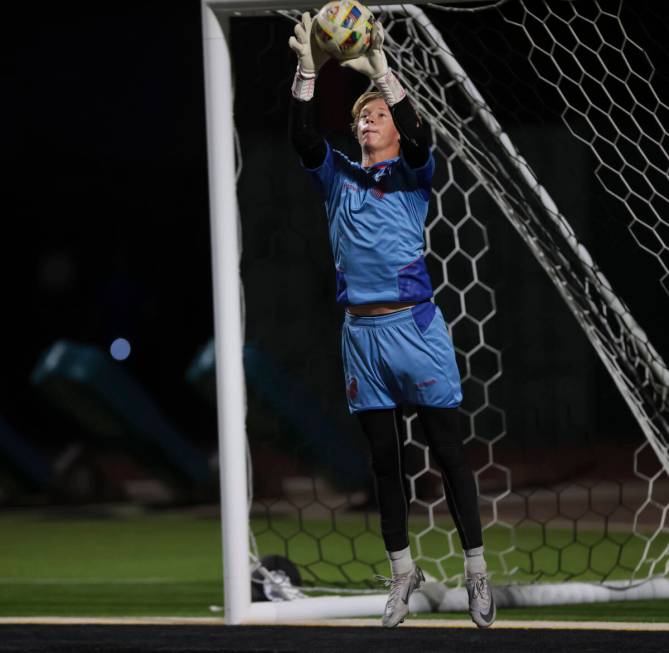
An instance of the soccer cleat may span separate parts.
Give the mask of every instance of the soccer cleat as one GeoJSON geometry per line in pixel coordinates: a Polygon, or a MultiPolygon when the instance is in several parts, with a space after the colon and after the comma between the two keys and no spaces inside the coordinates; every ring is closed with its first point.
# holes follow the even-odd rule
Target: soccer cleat
{"type": "Polygon", "coordinates": [[[382,621],[382,625],[387,628],[392,628],[403,622],[409,609],[408,606],[410,596],[412,592],[419,588],[424,580],[424,576],[422,570],[415,564],[413,569],[405,574],[400,574],[396,575],[391,578],[377,577],[384,582],[385,586],[390,588],[389,596],[385,608],[382,621]]]}
{"type": "Polygon", "coordinates": [[[465,578],[467,592],[469,599],[469,613],[474,623],[480,628],[487,628],[494,623],[496,616],[496,609],[490,585],[486,573],[476,573],[469,577],[465,578]]]}

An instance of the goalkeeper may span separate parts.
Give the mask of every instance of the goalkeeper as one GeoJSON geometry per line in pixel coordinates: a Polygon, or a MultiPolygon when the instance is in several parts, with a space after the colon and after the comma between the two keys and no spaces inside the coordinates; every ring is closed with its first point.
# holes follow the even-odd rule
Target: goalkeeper
{"type": "Polygon", "coordinates": [[[377,22],[373,29],[371,47],[367,54],[340,64],[367,75],[379,90],[365,93],[353,104],[353,130],[361,148],[362,163],[353,162],[330,146],[314,129],[313,93],[317,74],[328,57],[314,42],[311,34],[312,18],[305,12],[289,42],[299,61],[292,88],[291,138],[305,168],[314,178],[324,199],[336,271],[337,301],[347,307],[341,342],[349,410],[356,415],[369,442],[381,518],[381,529],[391,568],[390,590],[382,625],[393,628],[406,618],[409,596],[424,580],[421,569],[412,562],[408,536],[409,495],[403,468],[401,428],[401,405],[415,405],[434,459],[442,470],[447,501],[465,553],[465,574],[471,619],[480,627],[489,627],[495,619],[495,607],[487,577],[475,480],[464,456],[457,409],[463,396],[452,343],[441,312],[431,301],[433,293],[423,254],[423,234],[435,163],[429,147],[429,130],[416,114],[398,79],[389,68],[383,50],[383,29],[377,22]]]}

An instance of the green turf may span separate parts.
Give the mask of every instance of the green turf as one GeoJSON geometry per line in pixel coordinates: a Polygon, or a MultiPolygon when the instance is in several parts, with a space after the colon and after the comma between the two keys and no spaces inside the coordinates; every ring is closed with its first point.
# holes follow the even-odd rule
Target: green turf
{"type": "Polygon", "coordinates": [[[208,606],[222,603],[222,580],[219,521],[164,515],[120,520],[58,520],[23,517],[0,518],[0,615],[151,615],[206,616],[211,614],[208,606]]]}
{"type": "MultiPolygon", "coordinates": [[[[529,608],[509,608],[498,611],[498,620],[563,621],[605,621],[626,622],[669,623],[669,600],[654,600],[652,601],[635,601],[555,606],[548,606],[529,608]]],[[[457,619],[468,618],[468,615],[452,613],[441,613],[437,614],[417,614],[410,617],[416,619],[457,619]]]]}
{"type": "MultiPolygon", "coordinates": [[[[211,616],[209,606],[222,604],[222,579],[219,521],[176,512],[115,519],[65,519],[30,513],[0,516],[0,616],[58,615],[63,616],[115,616],[120,615],[211,616]]],[[[300,564],[305,579],[317,572],[329,582],[347,581],[349,585],[366,583],[375,572],[387,573],[382,543],[379,537],[370,533],[361,516],[342,516],[337,518],[337,533],[323,519],[304,522],[300,531],[295,521],[279,518],[271,521],[255,519],[253,524],[261,554],[272,553],[288,554],[291,559],[300,564]],[[330,562],[318,562],[321,554],[330,562]]],[[[669,621],[669,601],[642,602],[504,610],[499,618],[518,619],[545,619],[669,621]]],[[[530,533],[522,542],[524,549],[513,554],[527,565],[539,565],[542,554],[549,557],[542,562],[551,563],[552,551],[533,541],[530,533]]],[[[602,547],[596,563],[603,568],[617,563],[606,551],[615,552],[615,547],[602,547]]],[[[572,561],[563,553],[563,565],[581,564],[584,547],[575,545],[572,561]]],[[[486,533],[488,547],[499,546],[506,534],[492,531],[486,533]]],[[[425,548],[437,551],[443,536],[429,536],[423,542],[425,548]]],[[[556,532],[550,535],[554,543],[569,536],[556,532]]],[[[463,618],[462,614],[434,615],[440,618],[463,618]]],[[[638,547],[637,542],[627,542],[626,547],[638,547]]],[[[590,537],[586,531],[578,536],[582,539],[590,537]]],[[[618,535],[621,542],[628,536],[618,535]]]]}
{"type": "MultiPolygon", "coordinates": [[[[537,522],[527,522],[516,529],[513,535],[510,529],[497,526],[486,529],[484,535],[488,568],[498,580],[513,569],[513,582],[541,582],[623,580],[629,578],[641,557],[648,539],[625,531],[611,531],[600,528],[545,528],[537,522]],[[504,551],[504,555],[493,555],[495,551],[504,551]]],[[[378,524],[367,524],[362,514],[337,515],[334,529],[330,520],[319,519],[301,520],[293,516],[256,517],[252,523],[260,554],[279,553],[301,565],[304,581],[318,585],[325,579],[328,583],[352,586],[366,584],[375,573],[388,574],[382,539],[378,534],[378,524]]],[[[446,520],[441,524],[446,530],[431,529],[427,520],[411,519],[412,549],[421,551],[423,571],[437,578],[452,578],[462,574],[462,558],[460,554],[447,556],[450,545],[445,531],[456,531],[446,520]]],[[[669,534],[663,532],[653,539],[648,552],[650,557],[660,557],[669,545],[669,534]]],[[[645,567],[637,570],[637,577],[642,577],[649,570],[645,567]]],[[[460,550],[455,536],[454,550],[460,550]]]]}

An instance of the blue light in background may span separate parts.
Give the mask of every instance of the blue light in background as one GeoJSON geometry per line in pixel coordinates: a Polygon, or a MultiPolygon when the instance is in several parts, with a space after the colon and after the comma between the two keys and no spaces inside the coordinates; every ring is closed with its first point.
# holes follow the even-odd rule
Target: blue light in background
{"type": "Polygon", "coordinates": [[[115,360],[121,361],[127,359],[130,354],[131,350],[130,343],[126,339],[122,338],[116,338],[112,343],[110,347],[110,352],[112,356],[115,360]]]}

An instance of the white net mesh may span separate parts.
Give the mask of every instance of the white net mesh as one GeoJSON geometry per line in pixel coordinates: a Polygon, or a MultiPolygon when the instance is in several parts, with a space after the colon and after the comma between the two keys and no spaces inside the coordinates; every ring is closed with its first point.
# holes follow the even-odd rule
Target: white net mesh
{"type": "Polygon", "coordinates": [[[530,44],[528,58],[539,79],[554,87],[563,101],[561,116],[573,135],[589,146],[596,159],[595,173],[603,188],[623,204],[629,219],[629,229],[637,244],[655,258],[661,269],[661,283],[669,294],[669,222],[666,217],[669,199],[667,136],[666,126],[669,115],[669,108],[658,96],[653,87],[655,69],[643,47],[630,38],[621,19],[622,2],[604,3],[594,2],[557,6],[553,3],[539,3],[526,7],[510,7],[503,19],[523,30],[530,44]]]}
{"type": "MultiPolygon", "coordinates": [[[[635,243],[653,255],[661,267],[660,279],[667,287],[667,222],[662,218],[667,195],[665,126],[667,107],[653,89],[653,67],[644,51],[625,31],[620,3],[605,11],[598,3],[523,3],[513,1],[492,3],[492,10],[448,15],[443,37],[416,8],[388,8],[380,17],[386,29],[389,60],[432,126],[437,170],[426,231],[426,254],[436,296],[451,328],[463,380],[465,441],[479,487],[488,564],[497,583],[555,580],[640,581],[669,571],[669,478],[667,387],[669,377],[663,360],[597,265],[572,226],[519,150],[545,168],[538,151],[545,145],[561,150],[565,168],[589,167],[581,142],[592,152],[600,190],[577,187],[607,207],[606,194],[622,202],[635,243]],[[548,461],[546,468],[517,454],[517,447],[505,446],[507,431],[502,399],[514,396],[502,371],[503,317],[494,289],[503,256],[489,235],[491,228],[498,238],[500,220],[508,220],[545,272],[588,338],[636,419],[638,438],[634,447],[590,448],[565,432],[549,449],[529,452],[548,461]],[[587,449],[598,457],[587,469],[565,456],[583,456],[587,449]],[[531,64],[533,79],[516,73],[514,59],[531,64]],[[532,126],[519,129],[514,121],[519,111],[532,126]],[[552,134],[553,141],[533,142],[541,134],[552,134]],[[556,129],[561,118],[572,136],[556,129]],[[543,480],[531,467],[548,471],[543,480]]],[[[330,438],[323,436],[323,421],[317,416],[300,423],[280,406],[282,397],[258,387],[247,361],[247,381],[251,389],[250,440],[254,461],[279,450],[286,465],[282,484],[256,493],[251,522],[260,555],[276,552],[296,562],[307,585],[363,588],[374,572],[386,571],[376,512],[353,508],[356,499],[346,487],[334,490],[326,472],[309,475],[306,470],[316,458],[316,467],[341,447],[336,423],[330,438]],[[274,411],[253,410],[254,393],[264,398],[274,411]],[[285,455],[287,439],[295,454],[290,463],[285,455]],[[298,431],[297,443],[285,434],[298,431]]],[[[432,465],[414,414],[405,418],[407,471],[412,487],[412,547],[428,573],[439,580],[462,583],[462,556],[457,533],[447,513],[438,472],[432,465]]],[[[330,274],[323,251],[315,252],[310,228],[291,218],[287,224],[266,228],[271,251],[286,249],[280,274],[330,274]]],[[[337,351],[312,348],[306,360],[295,363],[295,342],[282,359],[289,376],[270,371],[275,385],[289,386],[292,399],[304,391],[290,382],[296,378],[311,387],[338,370],[337,351]]],[[[284,44],[297,12],[282,12],[284,17],[264,22],[268,45],[258,56],[258,74],[267,74],[274,43],[284,44]]],[[[260,291],[260,279],[268,274],[267,261],[248,265],[244,281],[248,297],[260,291]]],[[[276,93],[286,94],[293,68],[274,61],[281,78],[265,111],[278,112],[276,93]]],[[[246,222],[252,188],[241,177],[240,202],[245,230],[254,228],[246,222]]],[[[301,340],[312,344],[314,325],[296,325],[301,340]]],[[[274,148],[291,157],[287,144],[274,134],[274,148]]],[[[573,390],[562,385],[552,400],[558,403],[573,390]]],[[[255,352],[252,360],[267,373],[267,360],[255,352]]],[[[572,422],[559,425],[563,431],[579,430],[572,422]]],[[[524,320],[541,320],[539,311],[525,315],[524,320]]],[[[283,202],[291,202],[283,188],[276,191],[283,202]]],[[[559,198],[568,203],[568,191],[560,190],[559,198]]]]}
{"type": "MultiPolygon", "coordinates": [[[[669,473],[667,410],[666,397],[669,375],[663,361],[578,239],[574,231],[494,117],[488,104],[439,35],[421,26],[423,13],[413,10],[411,19],[397,18],[390,21],[395,65],[408,86],[416,91],[425,114],[431,118],[436,131],[465,162],[528,245],[575,315],[637,418],[647,439],[634,454],[637,459],[651,448],[657,458],[654,473],[638,475],[648,482],[645,500],[637,507],[632,534],[646,544],[644,553],[631,571],[633,577],[651,574],[667,565],[666,541],[660,535],[666,525],[666,495],[658,484],[669,473]],[[656,523],[642,525],[652,532],[641,532],[640,514],[655,512],[656,523]],[[650,552],[652,540],[658,540],[657,559],[650,552]],[[444,77],[452,79],[448,84],[439,83],[444,77]],[[430,52],[432,59],[426,63],[425,52],[430,52]]],[[[506,22],[521,26],[530,43],[529,60],[540,79],[554,83],[566,105],[560,114],[575,135],[592,147],[597,159],[596,174],[606,191],[623,201],[632,219],[631,232],[645,249],[652,249],[638,240],[638,225],[651,226],[660,246],[651,250],[661,263],[665,246],[660,239],[661,220],[653,202],[662,203],[666,175],[656,179],[657,168],[648,159],[646,141],[653,141],[654,149],[662,151],[664,129],[657,138],[644,131],[633,116],[643,110],[653,115],[650,132],[657,127],[664,107],[650,87],[652,69],[646,57],[644,78],[633,69],[625,49],[643,51],[626,36],[618,12],[612,15],[590,2],[589,16],[581,16],[576,2],[556,10],[556,2],[532,14],[523,3],[505,3],[503,17],[506,22]],[[633,76],[644,84],[641,100],[630,84],[625,84],[626,109],[606,87],[616,81],[628,82],[633,76]],[[581,108],[572,105],[563,88],[570,81],[581,91],[581,108]],[[588,137],[578,134],[571,120],[574,114],[587,118],[588,137]],[[598,57],[599,69],[578,58],[581,50],[598,57]],[[618,144],[637,146],[623,158],[618,144]],[[551,64],[537,62],[537,51],[545,54],[551,64]],[[581,73],[576,79],[569,76],[569,63],[581,73]],[[565,40],[560,28],[565,26],[572,40],[565,40]],[[587,45],[593,33],[600,43],[587,45]],[[586,78],[592,84],[591,92],[583,83],[586,78]],[[616,19],[615,27],[601,24],[616,19]],[[636,189],[630,186],[634,176],[636,189]],[[637,133],[628,135],[633,126],[637,133]]],[[[544,531],[534,547],[527,548],[514,534],[507,549],[498,551],[504,574],[514,571],[513,559],[525,548],[530,562],[526,570],[540,577],[563,576],[567,570],[561,565],[562,552],[579,544],[577,537],[564,548],[551,544],[544,531]],[[557,563],[542,571],[534,562],[542,555],[557,563]]],[[[538,522],[529,511],[519,524],[545,526],[548,516],[565,517],[558,507],[572,491],[567,487],[541,492],[547,502],[546,513],[538,522]]],[[[502,482],[497,495],[480,498],[492,501],[490,526],[510,527],[513,522],[505,518],[506,507],[515,497],[502,482]]],[[[476,474],[496,468],[501,478],[509,479],[509,470],[495,463],[494,455],[476,474]]],[[[605,545],[622,553],[624,547],[610,539],[605,545]]],[[[476,439],[485,435],[475,426],[470,437],[476,439]]],[[[615,577],[613,564],[601,578],[615,577]]],[[[537,500],[536,489],[530,495],[537,500]]]]}

